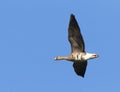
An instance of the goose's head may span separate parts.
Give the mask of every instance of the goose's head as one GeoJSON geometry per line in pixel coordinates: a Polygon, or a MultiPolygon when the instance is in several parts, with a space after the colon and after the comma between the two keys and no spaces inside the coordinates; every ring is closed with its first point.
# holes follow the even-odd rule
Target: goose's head
{"type": "Polygon", "coordinates": [[[81,57],[85,60],[93,59],[99,57],[99,55],[97,54],[87,53],[83,56],[81,57]]]}

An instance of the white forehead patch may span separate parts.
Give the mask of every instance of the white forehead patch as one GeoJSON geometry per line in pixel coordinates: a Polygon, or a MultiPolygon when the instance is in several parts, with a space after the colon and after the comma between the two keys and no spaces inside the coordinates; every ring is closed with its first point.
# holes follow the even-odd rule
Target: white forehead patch
{"type": "Polygon", "coordinates": [[[93,54],[89,53],[85,53],[87,54],[82,57],[84,60],[88,60],[91,59],[91,58],[93,54]]]}

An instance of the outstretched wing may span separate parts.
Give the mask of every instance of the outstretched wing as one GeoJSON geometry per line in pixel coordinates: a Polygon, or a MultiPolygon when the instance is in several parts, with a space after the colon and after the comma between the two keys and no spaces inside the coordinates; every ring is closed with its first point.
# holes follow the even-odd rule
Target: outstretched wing
{"type": "Polygon", "coordinates": [[[84,62],[75,62],[73,63],[74,71],[75,71],[77,75],[84,77],[87,65],[87,61],[82,61],[84,62]]]}
{"type": "Polygon", "coordinates": [[[84,52],[85,47],[84,44],[83,38],[80,32],[80,29],[74,15],[72,14],[71,13],[70,19],[68,31],[68,39],[71,45],[72,52],[84,52]]]}

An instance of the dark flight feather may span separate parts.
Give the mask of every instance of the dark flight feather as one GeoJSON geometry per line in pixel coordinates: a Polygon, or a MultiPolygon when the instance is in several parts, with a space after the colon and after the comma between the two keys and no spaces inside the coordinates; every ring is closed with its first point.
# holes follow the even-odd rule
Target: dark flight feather
{"type": "Polygon", "coordinates": [[[75,62],[73,63],[74,71],[75,71],[77,75],[84,77],[87,65],[87,61],[82,61],[84,62],[75,62]]]}
{"type": "Polygon", "coordinates": [[[71,45],[72,52],[84,52],[85,46],[84,45],[84,41],[82,36],[80,32],[80,29],[74,15],[72,14],[71,13],[70,19],[68,31],[68,39],[71,45]]]}

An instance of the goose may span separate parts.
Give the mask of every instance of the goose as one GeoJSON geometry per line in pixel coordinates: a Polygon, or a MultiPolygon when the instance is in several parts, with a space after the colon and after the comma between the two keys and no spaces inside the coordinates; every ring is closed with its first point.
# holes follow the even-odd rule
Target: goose
{"type": "Polygon", "coordinates": [[[67,60],[73,62],[73,66],[74,70],[76,73],[78,75],[84,78],[85,72],[86,72],[87,62],[88,64],[87,60],[97,58],[99,55],[98,54],[85,52],[85,46],[83,38],[79,27],[74,15],[72,14],[71,13],[70,18],[68,30],[68,39],[71,45],[71,54],[68,56],[58,56],[53,59],[56,60],[67,60]]]}

